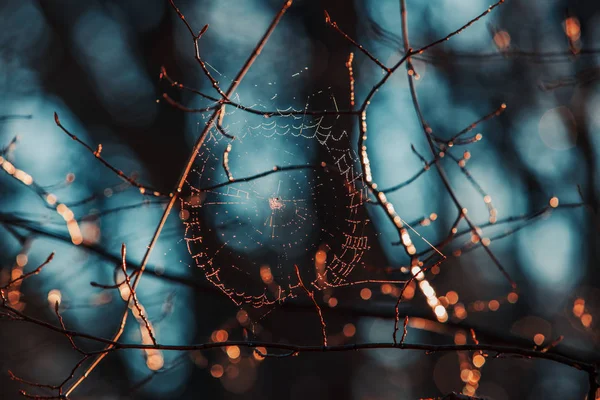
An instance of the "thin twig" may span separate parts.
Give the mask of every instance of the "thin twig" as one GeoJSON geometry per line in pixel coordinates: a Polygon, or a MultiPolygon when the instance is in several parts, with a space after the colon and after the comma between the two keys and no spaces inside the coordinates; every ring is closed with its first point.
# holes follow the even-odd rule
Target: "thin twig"
{"type": "Polygon", "coordinates": [[[308,290],[304,284],[301,277],[299,269],[297,265],[295,265],[295,270],[298,281],[299,286],[302,288],[313,303],[318,314],[320,321],[323,339],[323,346],[326,347],[327,345],[327,339],[326,324],[320,307],[315,298],[314,293],[308,290]]]}
{"type": "Polygon", "coordinates": [[[409,321],[409,317],[407,316],[405,316],[403,327],[403,333],[400,342],[403,345],[407,336],[408,331],[407,329],[409,321]]]}
{"type": "MultiPolygon", "coordinates": [[[[500,0],[492,5],[485,11],[455,31],[442,38],[431,43],[413,52],[413,54],[421,54],[427,50],[444,42],[448,40],[452,37],[461,33],[466,29],[479,20],[488,14],[494,9],[506,1],[504,0],[500,0]]],[[[407,40],[404,32],[403,30],[403,37],[407,40]]]]}
{"type": "Polygon", "coordinates": [[[209,26],[207,23],[196,35],[182,12],[175,5],[173,0],[168,0],[171,6],[183,22],[187,28],[193,40],[195,52],[194,56],[196,60],[200,66],[202,70],[212,84],[214,88],[223,99],[228,99],[228,96],[221,89],[218,83],[212,76],[205,63],[200,56],[199,45],[199,40],[207,30],[209,26]]]}
{"type": "MultiPolygon", "coordinates": [[[[55,313],[61,326],[63,330],[67,331],[67,329],[62,316],[59,311],[59,307],[60,303],[59,301],[56,301],[55,306],[55,313]]],[[[78,347],[71,336],[67,334],[64,335],[68,338],[68,339],[72,347],[78,352],[83,355],[86,355],[86,352],[85,352],[78,347]]]]}
{"type": "Polygon", "coordinates": [[[324,9],[325,18],[325,22],[332,27],[354,46],[356,47],[375,63],[377,65],[386,72],[389,72],[389,69],[374,56],[370,52],[340,29],[336,22],[332,21],[330,16],[328,12],[324,9]]]}
{"type": "Polygon", "coordinates": [[[347,66],[349,76],[350,104],[351,108],[354,108],[355,102],[355,83],[353,69],[353,65],[352,65],[354,57],[354,53],[350,52],[349,56],[346,63],[346,68],[347,66]]]}
{"type": "Polygon", "coordinates": [[[229,142],[223,154],[223,167],[227,177],[230,182],[236,181],[235,180],[233,176],[229,167],[229,153],[231,152],[232,148],[232,144],[230,143],[229,142]]]}
{"type": "Polygon", "coordinates": [[[426,165],[418,172],[410,178],[408,180],[386,189],[382,189],[381,192],[387,194],[392,193],[401,189],[409,185],[415,181],[422,175],[429,170],[429,167],[426,165]]]}
{"type": "MultiPolygon", "coordinates": [[[[431,135],[431,129],[426,122],[423,116],[418,100],[414,83],[414,77],[408,74],[408,79],[411,97],[415,111],[420,121],[431,151],[435,158],[437,154],[431,135]]],[[[454,191],[445,172],[438,159],[436,159],[435,166],[446,189],[452,200],[459,211],[464,209],[454,191]]],[[[456,31],[450,34],[445,38],[437,41],[421,49],[418,53],[444,41],[461,32],[469,26],[487,14],[496,7],[504,2],[504,0],[500,0],[477,17],[456,31]]],[[[405,51],[409,54],[411,53],[408,35],[407,17],[405,0],[401,0],[402,30],[403,34],[405,51]]],[[[488,246],[484,246],[484,249],[493,262],[510,284],[513,289],[516,288],[516,284],[503,266],[488,246]]],[[[481,237],[477,228],[465,213],[464,218],[470,227],[474,235],[481,241],[481,237]]]]}
{"type": "Polygon", "coordinates": [[[138,300],[136,291],[133,287],[131,283],[130,278],[127,272],[126,255],[126,248],[125,244],[122,244],[121,251],[122,262],[121,263],[121,270],[124,274],[125,282],[130,292],[129,297],[133,303],[134,307],[137,309],[138,313],[144,324],[153,343],[156,345],[157,343],[156,339],[146,315],[138,300]]]}
{"type": "Polygon", "coordinates": [[[101,152],[102,146],[100,145],[95,149],[90,146],[68,130],[61,124],[58,114],[55,111],[54,116],[56,125],[72,139],[80,144],[96,157],[101,163],[117,175],[122,179],[140,190],[140,193],[160,197],[171,197],[168,195],[164,194],[157,190],[146,185],[143,185],[137,182],[122,171],[114,167],[101,156],[101,152]]]}
{"type": "Polygon", "coordinates": [[[5,290],[17,282],[21,281],[30,277],[31,276],[39,274],[43,268],[53,260],[55,254],[53,251],[42,264],[41,264],[35,269],[12,280],[0,288],[0,289],[5,290]]]}
{"type": "Polygon", "coordinates": [[[400,305],[405,292],[408,287],[416,280],[418,276],[422,274],[424,276],[427,271],[435,266],[439,266],[445,258],[432,265],[421,267],[419,273],[412,273],[410,278],[406,281],[397,297],[394,310],[394,326],[392,336],[393,342],[396,346],[397,342],[397,334],[399,329],[400,313],[400,305]]]}

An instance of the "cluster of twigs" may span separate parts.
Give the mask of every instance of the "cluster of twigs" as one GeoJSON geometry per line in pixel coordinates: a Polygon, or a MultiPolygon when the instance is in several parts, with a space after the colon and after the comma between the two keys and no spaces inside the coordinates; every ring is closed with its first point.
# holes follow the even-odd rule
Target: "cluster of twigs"
{"type": "MultiPolygon", "coordinates": [[[[68,329],[59,311],[59,303],[54,307],[58,325],[36,319],[11,306],[7,298],[8,290],[15,284],[39,273],[52,259],[52,255],[36,269],[13,280],[1,287],[0,317],[32,324],[64,335],[81,358],[63,381],[56,385],[42,384],[28,381],[10,373],[11,377],[25,386],[53,390],[55,394],[48,396],[32,394],[26,390],[20,391],[24,396],[37,399],[65,399],[70,397],[107,355],[120,350],[131,349],[187,352],[234,346],[246,348],[265,358],[274,357],[278,358],[313,352],[335,352],[377,349],[416,350],[431,353],[463,351],[476,351],[491,359],[508,356],[545,360],[565,365],[585,372],[589,378],[588,399],[594,399],[598,388],[598,366],[554,351],[553,346],[540,350],[517,345],[511,346],[481,343],[442,345],[407,343],[409,316],[405,316],[402,327],[400,306],[404,291],[417,277],[446,260],[445,248],[461,236],[470,234],[480,243],[489,258],[510,284],[511,290],[516,290],[516,284],[489,246],[489,241],[482,238],[482,228],[494,225],[521,222],[518,226],[505,235],[516,232],[557,206],[547,206],[532,215],[508,218],[478,225],[469,217],[451,184],[442,163],[444,159],[451,159],[460,164],[460,160],[451,153],[453,147],[472,143],[478,140],[477,136],[463,137],[479,124],[502,113],[507,108],[504,104],[446,140],[437,137],[427,122],[420,104],[414,82],[418,75],[412,63],[413,58],[426,57],[426,52],[459,34],[505,2],[500,0],[457,30],[421,48],[414,49],[410,46],[406,4],[401,0],[401,17],[404,54],[393,66],[387,66],[342,30],[326,11],[324,21],[368,58],[385,73],[355,109],[354,76],[352,66],[354,54],[350,53],[347,63],[350,81],[350,110],[263,111],[231,101],[233,95],[293,1],[285,0],[268,28],[228,88],[224,91],[218,82],[210,73],[200,52],[199,41],[208,30],[207,24],[197,34],[173,0],[169,0],[171,7],[185,25],[193,42],[195,59],[217,94],[213,96],[176,82],[163,67],[160,76],[175,88],[193,93],[215,103],[204,108],[191,109],[174,100],[166,92],[162,98],[175,107],[186,112],[211,113],[191,152],[174,190],[169,195],[140,183],[106,161],[101,155],[102,146],[93,147],[85,143],[63,126],[55,113],[55,123],[70,137],[82,145],[104,165],[128,184],[139,189],[142,194],[149,194],[165,199],[166,206],[140,265],[129,274],[124,244],[119,258],[94,246],[88,246],[91,250],[120,263],[123,280],[112,285],[92,284],[107,290],[127,288],[124,298],[125,304],[118,329],[109,339],[68,329]],[[160,344],[138,299],[136,291],[166,222],[180,196],[197,155],[211,130],[215,129],[229,140],[235,139],[222,127],[226,107],[232,107],[242,111],[267,117],[284,117],[297,114],[317,116],[330,115],[349,115],[356,118],[359,128],[357,145],[363,181],[372,197],[369,203],[382,209],[397,231],[399,243],[411,260],[411,267],[417,267],[416,271],[404,284],[395,304],[393,341],[384,343],[329,344],[325,320],[313,292],[306,287],[296,266],[297,287],[307,296],[318,313],[323,341],[318,345],[306,345],[253,341],[230,341],[185,345],[166,345],[160,344]],[[405,65],[413,105],[429,147],[431,161],[414,150],[423,163],[423,168],[407,181],[386,189],[380,189],[372,173],[367,147],[369,105],[378,91],[405,65]],[[436,170],[457,211],[456,220],[446,238],[435,244],[430,243],[397,213],[385,195],[406,187],[432,168],[436,170]],[[130,308],[140,317],[152,343],[125,343],[120,340],[127,322],[130,308]],[[418,252],[411,237],[415,234],[429,246],[426,251],[418,252]],[[100,348],[91,352],[83,350],[80,341],[100,348]],[[459,231],[458,225],[463,219],[468,226],[467,230],[459,231]],[[397,333],[402,329],[401,337],[397,341],[397,333]]],[[[327,167],[322,165],[304,165],[280,167],[251,176],[236,178],[232,176],[227,163],[229,145],[224,156],[224,169],[229,180],[200,190],[213,190],[237,182],[246,182],[286,170],[320,168],[327,167]]],[[[27,225],[24,221],[0,214],[3,224],[12,224],[38,235],[51,234],[27,225]]],[[[460,394],[451,393],[442,398],[447,399],[476,398],[460,394]]],[[[568,204],[558,206],[566,208],[579,207],[584,204],[568,204]]],[[[462,172],[476,185],[465,168],[462,172]]],[[[169,274],[161,274],[162,278],[169,279],[169,274]]],[[[180,279],[181,284],[191,284],[180,279]]]]}

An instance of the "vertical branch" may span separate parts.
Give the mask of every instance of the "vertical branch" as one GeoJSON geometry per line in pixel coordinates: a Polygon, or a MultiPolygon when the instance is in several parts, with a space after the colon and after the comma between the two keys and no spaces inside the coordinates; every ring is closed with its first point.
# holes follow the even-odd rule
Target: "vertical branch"
{"type": "Polygon", "coordinates": [[[235,180],[233,176],[229,167],[229,153],[231,152],[232,148],[232,144],[230,143],[229,142],[223,154],[223,167],[228,179],[228,181],[232,182],[235,180]]]}
{"type": "MultiPolygon", "coordinates": [[[[412,52],[412,49],[410,47],[407,29],[407,17],[407,12],[405,0],[401,0],[400,5],[401,10],[402,32],[404,50],[408,53],[412,52]]],[[[415,72],[412,62],[411,56],[409,55],[406,60],[407,70],[409,76],[413,76],[415,72]]]]}
{"type": "Polygon", "coordinates": [[[53,251],[42,264],[41,264],[35,269],[18,277],[14,279],[9,281],[8,283],[1,287],[0,288],[0,289],[5,290],[7,289],[14,284],[18,282],[26,279],[30,277],[31,276],[39,274],[43,268],[53,260],[55,254],[53,251]]]}
{"type": "Polygon", "coordinates": [[[403,333],[401,339],[400,344],[403,345],[407,336],[408,331],[407,330],[409,319],[408,315],[406,316],[405,317],[403,327],[403,333]]]}
{"type": "Polygon", "coordinates": [[[122,244],[121,253],[122,260],[121,265],[121,269],[124,275],[126,284],[129,289],[129,298],[131,302],[132,300],[134,307],[138,310],[139,315],[143,322],[154,345],[158,345],[156,339],[146,315],[138,300],[136,291],[131,284],[130,278],[127,272],[126,259],[126,248],[125,244],[122,244]]]}
{"type": "Polygon", "coordinates": [[[355,91],[354,86],[355,84],[353,71],[353,67],[352,62],[353,64],[354,53],[350,52],[346,65],[349,74],[350,96],[350,103],[351,109],[353,109],[355,104],[355,91]]]}
{"type": "MultiPolygon", "coordinates": [[[[73,391],[82,384],[93,371],[102,361],[116,346],[112,343],[105,347],[103,352],[100,353],[92,363],[88,367],[82,375],[73,384],[65,393],[64,397],[68,398],[73,391]]],[[[128,306],[126,306],[121,318],[119,326],[116,332],[112,338],[112,342],[116,342],[121,336],[124,331],[126,324],[128,316],[128,306]]]]}
{"type": "Polygon", "coordinates": [[[194,57],[200,66],[202,70],[211,83],[214,88],[217,92],[224,100],[228,100],[228,96],[222,91],[218,83],[212,76],[205,63],[200,56],[199,47],[199,40],[207,30],[209,26],[207,23],[196,35],[190,25],[187,21],[184,15],[175,5],[173,0],[168,0],[171,6],[185,25],[189,32],[192,37],[194,43],[195,53],[194,57]]]}
{"type": "MultiPolygon", "coordinates": [[[[463,208],[450,183],[445,171],[440,164],[435,145],[431,134],[431,130],[424,118],[418,99],[414,83],[414,74],[408,73],[408,81],[412,100],[415,111],[420,122],[430,148],[431,152],[435,158],[434,164],[447,191],[458,210],[462,212],[463,208]]],[[[408,55],[408,61],[412,53],[409,41],[407,19],[406,0],[401,0],[402,31],[404,42],[404,48],[408,55]]],[[[483,248],[499,270],[510,284],[514,290],[517,285],[497,258],[488,246],[484,246],[483,248]]],[[[504,2],[504,0],[500,0],[477,17],[458,30],[447,36],[444,40],[461,32],[469,26],[487,14],[493,9],[504,2]]],[[[465,213],[463,216],[473,233],[480,241],[483,239],[480,235],[476,226],[465,213]]],[[[419,53],[443,41],[439,40],[419,50],[419,53]]],[[[410,64],[407,60],[407,67],[410,72],[411,69],[410,64]]]]}
{"type": "MultiPolygon", "coordinates": [[[[59,311],[59,305],[60,305],[59,301],[56,301],[55,306],[55,313],[62,328],[67,333],[67,329],[64,320],[59,311]]],[[[75,343],[73,338],[70,334],[66,333],[65,334],[65,335],[68,339],[72,347],[78,352],[85,355],[86,353],[79,348],[75,343]]]]}
{"type": "Polygon", "coordinates": [[[322,311],[315,298],[314,293],[308,290],[302,281],[298,266],[294,265],[295,269],[296,275],[298,279],[300,287],[304,290],[307,295],[312,301],[315,306],[317,312],[319,317],[321,326],[323,341],[323,346],[327,346],[327,341],[326,324],[322,314],[322,311]]]}
{"type": "MultiPolygon", "coordinates": [[[[453,224],[450,229],[450,231],[446,238],[442,240],[443,241],[436,245],[438,248],[442,249],[450,243],[454,238],[458,231],[458,226],[464,215],[464,210],[461,210],[458,216],[453,224]]],[[[428,261],[435,256],[435,253],[432,253],[424,262],[428,261]]]]}
{"type": "Polygon", "coordinates": [[[455,141],[465,134],[476,128],[480,124],[502,114],[506,110],[507,106],[503,103],[495,110],[476,121],[471,124],[451,137],[451,138],[443,143],[449,147],[452,147],[455,143],[455,141]]]}
{"type": "Polygon", "coordinates": [[[160,197],[168,197],[172,195],[164,194],[157,190],[149,186],[140,184],[131,177],[127,175],[121,170],[115,167],[103,158],[101,154],[102,152],[102,145],[98,144],[96,148],[94,148],[80,139],[74,134],[64,127],[60,121],[58,114],[54,111],[54,119],[57,126],[67,135],[73,140],[80,144],[107,168],[132,186],[138,188],[141,194],[145,194],[160,197]]]}
{"type": "MultiPolygon", "coordinates": [[[[404,284],[397,297],[395,308],[394,323],[394,327],[392,336],[394,345],[397,345],[397,335],[399,328],[400,318],[400,314],[399,307],[403,297],[406,290],[412,283],[416,281],[420,281],[424,280],[426,271],[436,266],[439,266],[445,258],[445,257],[439,261],[432,265],[428,266],[420,267],[417,265],[411,266],[411,277],[404,284]]],[[[417,257],[413,258],[413,262],[421,263],[417,257]]],[[[437,300],[437,297],[434,298],[437,300]]]]}

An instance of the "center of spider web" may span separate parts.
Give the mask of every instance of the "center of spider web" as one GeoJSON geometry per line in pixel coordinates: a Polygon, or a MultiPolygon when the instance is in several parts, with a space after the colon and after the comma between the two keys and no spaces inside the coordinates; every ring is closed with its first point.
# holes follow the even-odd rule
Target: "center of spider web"
{"type": "Polygon", "coordinates": [[[281,197],[272,197],[270,198],[269,199],[269,205],[272,211],[273,210],[280,210],[284,208],[285,206],[284,202],[282,201],[281,197]]]}

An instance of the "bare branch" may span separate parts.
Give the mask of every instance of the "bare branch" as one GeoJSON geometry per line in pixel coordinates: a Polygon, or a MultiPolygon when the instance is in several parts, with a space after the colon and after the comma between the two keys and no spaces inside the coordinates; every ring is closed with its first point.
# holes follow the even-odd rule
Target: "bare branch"
{"type": "Polygon", "coordinates": [[[173,0],[169,0],[170,5],[180,18],[183,22],[187,28],[193,40],[195,51],[194,57],[200,66],[202,70],[211,83],[214,88],[223,99],[228,99],[228,97],[221,89],[218,83],[212,76],[205,63],[200,56],[199,45],[199,40],[208,29],[209,25],[206,25],[200,30],[198,34],[195,34],[193,30],[183,14],[176,6],[173,0]]]}
{"type": "Polygon", "coordinates": [[[377,65],[386,72],[389,72],[389,68],[388,68],[375,57],[366,49],[349,36],[339,28],[336,22],[332,21],[330,16],[328,12],[324,9],[325,18],[325,22],[333,28],[339,33],[348,41],[362,52],[369,58],[377,65]]]}
{"type": "Polygon", "coordinates": [[[0,289],[5,290],[7,289],[14,284],[18,282],[26,279],[34,275],[36,275],[40,273],[43,268],[53,260],[55,254],[56,253],[52,252],[43,263],[39,265],[36,269],[20,276],[10,281],[6,284],[4,286],[0,287],[0,289]]]}
{"type": "Polygon", "coordinates": [[[408,332],[407,329],[409,321],[409,317],[407,315],[404,320],[403,329],[403,333],[400,342],[402,344],[404,344],[408,332]]]}
{"type": "Polygon", "coordinates": [[[229,165],[229,153],[231,152],[232,148],[232,144],[230,143],[229,142],[223,154],[223,167],[227,176],[228,180],[231,182],[235,181],[235,180],[230,170],[229,165]]]}
{"type": "MultiPolygon", "coordinates": [[[[220,116],[221,110],[219,107],[213,114],[207,123],[203,131],[198,138],[182,172],[173,195],[170,199],[157,226],[143,258],[140,267],[132,285],[132,289],[136,289],[145,270],[151,254],[157,242],[174,205],[178,198],[191,170],[197,154],[204,142],[210,129],[214,123],[220,116]]],[[[281,7],[279,11],[275,16],[266,32],[260,40],[230,86],[224,97],[226,99],[235,91],[258,56],[277,25],[287,10],[292,4],[292,0],[286,0],[281,7]]],[[[70,387],[66,394],[70,395],[95,368],[114,347],[112,343],[105,348],[106,352],[99,355],[86,371],[82,377],[70,387]]],[[[116,342],[122,336],[127,319],[127,307],[124,311],[120,326],[113,338],[112,342],[116,342]]],[[[190,26],[189,31],[193,33],[190,26]]]]}
{"type": "Polygon", "coordinates": [[[308,290],[304,284],[301,277],[299,269],[297,265],[295,265],[295,270],[298,281],[299,286],[302,288],[313,303],[318,314],[320,321],[323,339],[323,346],[326,347],[327,345],[327,339],[326,324],[322,314],[322,311],[315,298],[314,293],[308,290]]]}
{"type": "Polygon", "coordinates": [[[144,311],[139,302],[136,291],[133,287],[131,283],[130,278],[127,272],[126,257],[126,248],[125,244],[122,244],[121,251],[122,261],[121,266],[121,270],[123,273],[125,278],[125,282],[130,292],[129,297],[133,303],[134,307],[137,309],[138,313],[144,324],[153,343],[156,345],[157,343],[156,339],[149,322],[146,316],[144,311]]]}
{"type": "MultiPolygon", "coordinates": [[[[423,116],[418,100],[414,83],[414,77],[409,73],[407,77],[415,111],[420,121],[431,151],[435,158],[437,154],[431,134],[431,129],[426,122],[423,116]]],[[[445,172],[438,160],[434,164],[447,191],[459,212],[464,209],[454,191],[445,172]]],[[[445,38],[437,41],[415,53],[419,53],[435,45],[440,43],[461,32],[469,26],[487,14],[496,7],[505,1],[501,0],[458,30],[450,34],[445,38]]],[[[496,266],[510,284],[513,289],[516,289],[516,284],[509,274],[488,246],[484,246],[485,251],[496,266]]],[[[408,54],[412,54],[409,45],[407,17],[405,0],[401,0],[402,20],[402,29],[403,33],[405,50],[408,54]]],[[[469,225],[474,235],[478,236],[479,242],[482,239],[477,228],[466,214],[463,215],[469,225]]]]}
{"type": "Polygon", "coordinates": [[[96,157],[101,163],[122,179],[140,190],[140,193],[160,197],[170,197],[171,195],[162,194],[161,192],[148,186],[140,184],[120,170],[114,167],[101,156],[102,145],[100,145],[95,149],[90,146],[73,134],[62,125],[56,112],[55,111],[54,116],[56,125],[72,139],[80,144],[96,157]]]}

